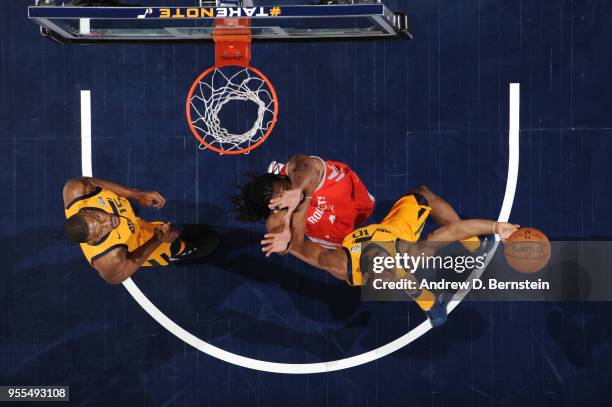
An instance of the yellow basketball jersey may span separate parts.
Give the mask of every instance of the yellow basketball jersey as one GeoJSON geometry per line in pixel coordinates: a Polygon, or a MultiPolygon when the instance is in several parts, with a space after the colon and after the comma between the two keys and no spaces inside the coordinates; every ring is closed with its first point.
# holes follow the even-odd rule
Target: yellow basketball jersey
{"type": "MultiPolygon", "coordinates": [[[[153,237],[155,225],[161,222],[147,222],[137,217],[131,204],[127,199],[118,195],[111,191],[97,188],[93,191],[74,200],[65,209],[66,219],[84,209],[97,210],[116,215],[120,220],[119,225],[99,241],[93,244],[85,243],[80,244],[82,250],[89,263],[93,265],[93,261],[114,250],[122,247],[131,252],[135,250],[153,237]]],[[[163,244],[152,254],[144,265],[148,266],[155,265],[167,265],[170,253],[169,244],[163,244]]]]}
{"type": "MultiPolygon", "coordinates": [[[[416,242],[419,238],[431,209],[429,206],[419,204],[413,194],[403,197],[397,201],[380,224],[373,224],[356,230],[343,240],[342,246],[349,260],[348,281],[350,285],[364,285],[365,283],[360,267],[360,259],[362,251],[369,242],[375,242],[385,249],[391,257],[396,255],[396,240],[416,242]]],[[[404,270],[400,270],[395,273],[404,274],[404,270]]]]}

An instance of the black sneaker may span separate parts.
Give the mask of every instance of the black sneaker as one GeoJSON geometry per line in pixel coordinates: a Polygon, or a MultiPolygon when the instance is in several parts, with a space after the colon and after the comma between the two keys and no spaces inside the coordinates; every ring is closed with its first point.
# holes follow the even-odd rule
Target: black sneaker
{"type": "Polygon", "coordinates": [[[209,254],[219,245],[220,239],[218,234],[212,230],[208,230],[196,239],[185,240],[186,246],[184,250],[177,256],[170,258],[170,263],[175,263],[203,258],[209,254]]]}

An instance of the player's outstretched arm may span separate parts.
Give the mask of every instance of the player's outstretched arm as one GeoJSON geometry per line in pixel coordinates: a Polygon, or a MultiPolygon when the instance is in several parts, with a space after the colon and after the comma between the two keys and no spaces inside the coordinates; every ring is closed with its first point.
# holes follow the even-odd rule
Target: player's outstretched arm
{"type": "Polygon", "coordinates": [[[496,234],[500,235],[502,241],[504,241],[521,226],[504,222],[498,222],[491,220],[472,219],[468,220],[463,220],[452,222],[433,231],[425,240],[428,242],[436,242],[448,244],[452,242],[462,240],[472,236],[492,234],[496,234]]]}
{"type": "Polygon", "coordinates": [[[268,257],[273,253],[283,256],[289,252],[289,242],[294,239],[293,236],[298,240],[301,235],[303,240],[306,227],[305,220],[300,214],[296,219],[296,215],[295,211],[289,221],[285,215],[287,210],[271,212],[266,221],[266,229],[268,230],[268,234],[278,236],[275,241],[274,249],[267,251],[265,250],[268,257]]]}
{"type": "MultiPolygon", "coordinates": [[[[284,231],[286,237],[286,227],[287,229],[285,214],[286,210],[279,211],[277,210],[270,213],[266,219],[266,223],[265,223],[268,234],[283,234],[284,231]]],[[[273,252],[279,255],[284,255],[289,252],[288,248],[289,242],[291,238],[289,233],[289,236],[284,239],[290,239],[286,241],[283,251],[275,251],[273,252]]],[[[266,256],[269,256],[268,252],[266,256]]]]}
{"type": "Polygon", "coordinates": [[[310,201],[310,198],[306,198],[297,208],[289,218],[285,211],[278,211],[272,212],[266,221],[266,227],[270,233],[267,233],[262,241],[262,250],[268,258],[272,253],[283,254],[289,252],[290,242],[304,241],[305,229],[305,218],[310,201]]]}
{"type": "Polygon", "coordinates": [[[304,235],[305,216],[311,201],[308,199],[300,205],[293,215],[290,228],[286,228],[280,233],[269,233],[265,235],[262,242],[263,250],[268,255],[279,250],[286,250],[287,244],[289,244],[288,250],[292,255],[314,267],[327,271],[335,277],[342,280],[347,281],[348,278],[347,269],[348,264],[346,256],[341,249],[333,250],[322,249],[319,245],[305,240],[304,235]]]}
{"type": "Polygon", "coordinates": [[[179,235],[179,231],[167,224],[156,227],[154,236],[149,240],[132,252],[127,252],[126,248],[118,248],[105,255],[98,259],[94,260],[93,265],[103,279],[111,284],[120,284],[135,273],[144,263],[155,250],[159,247],[161,243],[172,243],[179,235]]]}
{"type": "Polygon", "coordinates": [[[122,197],[136,201],[139,205],[155,207],[159,209],[165,205],[165,199],[158,191],[141,191],[135,188],[129,187],[109,181],[91,177],[77,177],[69,179],[64,187],[63,194],[64,202],[65,206],[81,196],[94,191],[97,187],[111,191],[122,197]]]}
{"type": "Polygon", "coordinates": [[[295,243],[291,242],[289,252],[299,259],[314,267],[327,271],[335,277],[344,281],[348,281],[348,276],[347,269],[348,265],[347,258],[342,249],[337,249],[333,250],[325,249],[310,241],[303,240],[295,243]]]}
{"type": "Polygon", "coordinates": [[[328,272],[335,277],[341,280],[348,281],[348,261],[342,249],[331,250],[325,249],[317,244],[304,239],[304,225],[306,221],[306,215],[310,202],[309,198],[298,207],[293,216],[291,227],[291,242],[289,246],[289,253],[306,263],[312,266],[328,272]]]}
{"type": "Polygon", "coordinates": [[[265,225],[268,232],[275,233],[279,233],[283,231],[285,227],[285,223],[284,219],[285,211],[283,210],[277,210],[271,212],[266,219],[265,225]]]}
{"type": "Polygon", "coordinates": [[[447,225],[453,222],[461,220],[460,218],[452,206],[443,199],[434,193],[425,185],[421,185],[412,191],[420,194],[426,198],[431,209],[430,217],[439,225],[447,225]]]}

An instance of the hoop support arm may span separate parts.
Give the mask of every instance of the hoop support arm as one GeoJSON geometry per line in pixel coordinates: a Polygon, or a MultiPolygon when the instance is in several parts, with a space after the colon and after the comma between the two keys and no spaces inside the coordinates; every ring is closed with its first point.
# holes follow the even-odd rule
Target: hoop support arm
{"type": "Polygon", "coordinates": [[[250,28],[248,28],[249,23],[249,19],[222,19],[215,22],[215,28],[213,34],[213,39],[215,43],[215,66],[236,65],[246,67],[250,66],[251,52],[251,43],[252,37],[250,28]]]}

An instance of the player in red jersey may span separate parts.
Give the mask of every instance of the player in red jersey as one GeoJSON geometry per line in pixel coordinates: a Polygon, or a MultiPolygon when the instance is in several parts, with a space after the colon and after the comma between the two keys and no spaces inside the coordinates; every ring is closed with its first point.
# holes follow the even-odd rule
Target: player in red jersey
{"type": "Polygon", "coordinates": [[[273,161],[268,168],[268,173],[251,175],[251,180],[242,186],[240,193],[232,198],[239,221],[251,222],[265,220],[269,232],[281,232],[295,209],[305,197],[312,198],[305,221],[305,236],[325,249],[336,249],[342,242],[344,237],[365,221],[373,211],[375,200],[355,172],[346,164],[333,161],[325,161],[318,157],[295,155],[285,165],[273,161]],[[285,204],[282,210],[273,211],[268,208],[270,199],[282,195],[285,204]]]}

